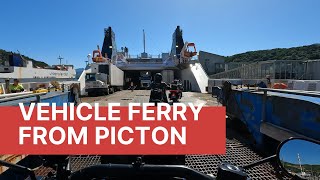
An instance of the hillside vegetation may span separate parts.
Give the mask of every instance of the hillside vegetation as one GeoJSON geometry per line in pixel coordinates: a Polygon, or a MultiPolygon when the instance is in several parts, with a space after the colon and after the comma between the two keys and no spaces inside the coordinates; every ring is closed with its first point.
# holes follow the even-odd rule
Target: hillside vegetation
{"type": "Polygon", "coordinates": [[[320,44],[313,44],[313,45],[297,47],[289,48],[280,48],[268,50],[265,50],[251,51],[226,57],[226,61],[229,62],[253,62],[271,60],[311,60],[320,59],[320,44]]]}
{"type": "MultiPolygon", "coordinates": [[[[302,164],[301,166],[303,167],[303,171],[310,173],[312,169],[313,173],[320,173],[320,165],[316,165],[302,164]]],[[[294,164],[287,162],[282,162],[282,163],[286,169],[291,171],[297,173],[301,172],[299,164],[294,164]]]]}
{"type": "MultiPolygon", "coordinates": [[[[33,66],[36,67],[40,67],[42,68],[50,66],[47,63],[40,61],[35,60],[27,56],[23,55],[22,56],[25,60],[29,60],[33,62],[33,66]]],[[[11,52],[7,52],[7,51],[0,49],[0,64],[2,64],[4,62],[9,60],[9,56],[11,52]]]]}

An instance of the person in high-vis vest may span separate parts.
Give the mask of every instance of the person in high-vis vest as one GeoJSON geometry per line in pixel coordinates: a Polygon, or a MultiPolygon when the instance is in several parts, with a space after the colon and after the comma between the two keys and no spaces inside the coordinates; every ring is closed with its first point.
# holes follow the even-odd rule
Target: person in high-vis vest
{"type": "Polygon", "coordinates": [[[14,83],[9,86],[9,89],[10,93],[14,93],[23,92],[24,91],[24,87],[20,84],[19,85],[19,80],[18,79],[14,79],[14,83]]]}

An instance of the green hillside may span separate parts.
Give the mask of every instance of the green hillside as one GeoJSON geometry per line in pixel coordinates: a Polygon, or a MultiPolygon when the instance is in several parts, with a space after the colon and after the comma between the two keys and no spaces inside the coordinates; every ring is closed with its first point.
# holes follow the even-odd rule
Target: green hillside
{"type": "Polygon", "coordinates": [[[320,59],[320,44],[313,44],[313,45],[297,47],[289,48],[276,48],[278,49],[265,50],[251,51],[226,57],[226,61],[229,62],[253,62],[271,60],[309,60],[320,59]]]}
{"type": "MultiPolygon", "coordinates": [[[[37,67],[43,67],[41,68],[49,66],[47,63],[40,61],[35,60],[27,56],[23,55],[22,56],[25,60],[29,60],[33,62],[33,66],[35,67],[39,66],[37,67]]],[[[9,58],[10,52],[8,52],[4,50],[0,49],[0,64],[2,64],[4,62],[9,60],[9,58]]]]}
{"type": "MultiPolygon", "coordinates": [[[[320,165],[316,165],[302,164],[303,171],[310,173],[312,169],[313,174],[314,173],[315,173],[319,174],[320,172],[320,165]]],[[[281,162],[283,163],[285,168],[288,169],[293,172],[297,173],[301,172],[300,167],[298,164],[294,164],[287,162],[281,162]]]]}

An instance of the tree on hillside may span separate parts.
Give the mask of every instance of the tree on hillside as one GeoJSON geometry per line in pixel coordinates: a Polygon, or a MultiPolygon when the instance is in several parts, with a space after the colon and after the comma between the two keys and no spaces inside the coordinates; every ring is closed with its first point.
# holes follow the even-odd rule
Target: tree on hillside
{"type": "MultiPolygon", "coordinates": [[[[47,63],[40,61],[35,60],[27,56],[23,55],[21,56],[26,60],[32,61],[33,62],[33,66],[36,67],[40,67],[42,68],[50,66],[47,63]]],[[[6,61],[9,61],[9,55],[13,52],[10,52],[0,49],[0,64],[2,64],[6,61]]]]}
{"type": "Polygon", "coordinates": [[[271,60],[311,60],[320,59],[320,46],[319,44],[315,44],[313,45],[305,46],[289,48],[280,48],[268,50],[264,50],[252,51],[244,53],[238,54],[232,56],[226,57],[226,61],[229,62],[253,62],[271,60]]]}

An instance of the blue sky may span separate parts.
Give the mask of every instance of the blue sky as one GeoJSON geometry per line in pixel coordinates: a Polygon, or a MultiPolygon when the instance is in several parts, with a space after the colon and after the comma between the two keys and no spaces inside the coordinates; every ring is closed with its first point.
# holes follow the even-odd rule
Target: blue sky
{"type": "Polygon", "coordinates": [[[319,0],[210,0],[102,0],[91,1],[85,0],[30,0],[26,1],[18,0],[7,0],[1,2],[0,48],[11,51],[19,51],[27,56],[53,64],[58,63],[57,57],[61,55],[70,63],[78,67],[84,66],[87,54],[92,52],[97,44],[102,45],[104,28],[112,26],[116,35],[117,47],[128,46],[130,54],[136,55],[143,51],[142,38],[142,28],[146,31],[147,52],[156,55],[170,50],[172,41],[172,34],[177,25],[180,25],[184,32],[184,40],[191,42],[195,42],[198,49],[222,55],[231,55],[252,50],[307,45],[320,42],[320,13],[319,9],[320,4],[319,0]]]}
{"type": "Polygon", "coordinates": [[[320,151],[320,145],[306,141],[302,140],[292,140],[283,145],[280,151],[280,160],[296,164],[300,163],[298,161],[297,155],[299,152],[300,159],[302,164],[311,164],[320,165],[320,155],[319,157],[320,151]]]}

